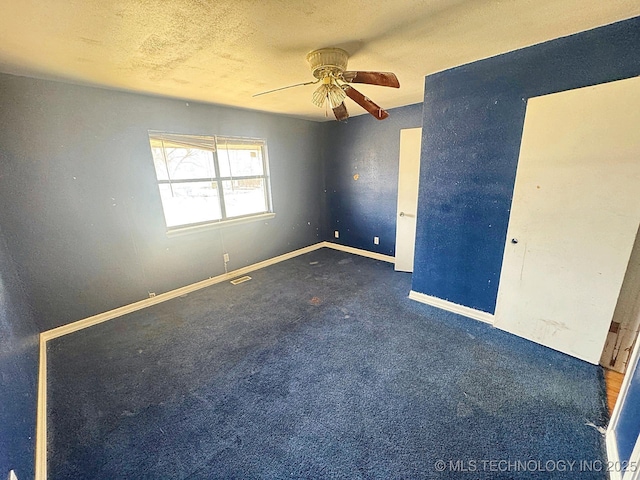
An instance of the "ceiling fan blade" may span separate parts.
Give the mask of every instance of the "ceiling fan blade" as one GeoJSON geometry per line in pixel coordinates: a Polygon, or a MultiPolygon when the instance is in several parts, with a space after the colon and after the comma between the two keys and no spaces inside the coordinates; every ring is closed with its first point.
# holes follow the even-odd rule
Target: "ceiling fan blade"
{"type": "Polygon", "coordinates": [[[346,94],[353,100],[357,103],[378,120],[383,120],[389,116],[388,112],[384,110],[368,98],[358,91],[352,87],[348,85],[343,87],[346,94]]]}
{"type": "Polygon", "coordinates": [[[340,121],[344,121],[348,119],[349,115],[346,107],[344,103],[344,102],[332,109],[336,118],[336,120],[340,121]]]}
{"type": "Polygon", "coordinates": [[[347,83],[360,83],[376,85],[390,87],[399,88],[400,86],[399,82],[395,74],[388,72],[351,71],[344,71],[342,77],[347,83]]]}
{"type": "Polygon", "coordinates": [[[278,91],[287,89],[299,86],[314,84],[318,83],[321,80],[317,80],[313,81],[305,82],[287,86],[274,89],[267,91],[262,92],[252,95],[252,97],[255,97],[271,93],[278,91]]]}

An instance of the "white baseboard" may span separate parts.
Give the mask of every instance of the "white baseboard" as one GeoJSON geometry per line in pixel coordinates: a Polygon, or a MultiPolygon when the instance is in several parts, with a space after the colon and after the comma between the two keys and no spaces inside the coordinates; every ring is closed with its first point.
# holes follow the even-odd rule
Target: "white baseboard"
{"type": "MultiPolygon", "coordinates": [[[[607,457],[608,462],[614,465],[619,465],[620,459],[615,436],[615,432],[611,430],[607,430],[605,438],[607,457]]],[[[610,480],[622,480],[622,474],[617,469],[613,468],[609,471],[609,476],[610,480]]]]}
{"type": "Polygon", "coordinates": [[[133,303],[46,331],[40,334],[40,355],[39,362],[36,427],[35,480],[47,480],[47,342],[51,340],[95,325],[156,304],[244,275],[248,273],[310,252],[325,247],[325,241],[306,247],[217,276],[133,303]]]}
{"type": "Polygon", "coordinates": [[[229,280],[266,267],[324,247],[324,241],[316,244],[306,247],[275,257],[214,277],[182,287],[127,305],[43,332],[41,336],[47,341],[124,315],[193,292],[221,282],[229,280]]]}
{"type": "Polygon", "coordinates": [[[182,287],[130,304],[55,328],[41,333],[41,337],[45,342],[124,315],[205,288],[209,286],[239,277],[246,274],[325,247],[378,260],[394,263],[396,258],[378,253],[341,245],[329,242],[319,242],[319,243],[290,252],[223,274],[182,287]]]}
{"type": "Polygon", "coordinates": [[[214,277],[182,287],[127,305],[58,327],[40,333],[40,356],[39,361],[36,436],[35,480],[47,480],[47,372],[47,342],[51,340],[119,317],[207,287],[219,283],[236,278],[246,274],[325,247],[391,263],[395,262],[394,257],[324,241],[275,257],[214,277]]]}
{"type": "Polygon", "coordinates": [[[42,334],[39,335],[39,360],[38,383],[37,401],[36,424],[36,441],[35,464],[35,480],[46,480],[47,476],[47,343],[42,334]]]}
{"type": "Polygon", "coordinates": [[[395,257],[383,254],[356,248],[325,241],[323,242],[323,246],[337,250],[370,258],[391,263],[395,263],[395,257]]]}
{"type": "Polygon", "coordinates": [[[494,321],[494,315],[478,310],[435,297],[411,290],[409,294],[409,298],[422,303],[426,304],[476,320],[493,325],[494,321]]]}

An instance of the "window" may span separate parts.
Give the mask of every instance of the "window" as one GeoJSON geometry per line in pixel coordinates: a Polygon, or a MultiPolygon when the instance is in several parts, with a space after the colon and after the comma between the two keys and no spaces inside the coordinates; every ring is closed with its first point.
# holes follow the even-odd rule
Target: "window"
{"type": "Polygon", "coordinates": [[[266,150],[266,141],[259,139],[213,136],[199,136],[150,132],[149,137],[166,224],[169,230],[201,225],[221,224],[225,222],[254,218],[272,212],[266,150]]]}

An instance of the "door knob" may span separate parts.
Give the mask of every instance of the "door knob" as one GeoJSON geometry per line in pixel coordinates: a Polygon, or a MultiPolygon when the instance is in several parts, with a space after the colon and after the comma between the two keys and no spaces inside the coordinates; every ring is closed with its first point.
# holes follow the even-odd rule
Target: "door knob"
{"type": "Polygon", "coordinates": [[[406,213],[404,212],[400,212],[399,216],[402,217],[411,217],[411,218],[415,217],[415,215],[406,213]]]}
{"type": "Polygon", "coordinates": [[[516,244],[518,243],[518,239],[514,238],[512,238],[511,241],[512,244],[516,244]]]}

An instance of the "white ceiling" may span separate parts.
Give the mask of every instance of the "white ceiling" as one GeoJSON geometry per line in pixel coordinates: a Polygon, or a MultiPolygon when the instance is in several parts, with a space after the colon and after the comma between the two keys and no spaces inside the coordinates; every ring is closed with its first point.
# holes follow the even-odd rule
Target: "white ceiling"
{"type": "MultiPolygon", "coordinates": [[[[394,71],[402,84],[400,90],[366,85],[356,87],[386,109],[423,101],[424,76],[461,64],[639,15],[639,0],[323,0],[0,0],[0,72],[55,79],[279,113],[325,121],[325,111],[310,103],[314,86],[305,86],[253,98],[254,93],[312,79],[305,57],[312,49],[337,45],[350,52],[349,70],[394,71]]],[[[351,115],[361,114],[364,110],[347,100],[351,115]]]]}

